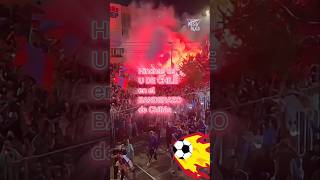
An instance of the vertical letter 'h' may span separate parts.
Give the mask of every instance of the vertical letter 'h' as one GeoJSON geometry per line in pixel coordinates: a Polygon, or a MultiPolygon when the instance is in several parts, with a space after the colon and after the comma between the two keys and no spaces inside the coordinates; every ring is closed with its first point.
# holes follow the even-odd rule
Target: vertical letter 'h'
{"type": "Polygon", "coordinates": [[[92,24],[92,39],[97,40],[98,38],[98,33],[102,33],[102,36],[104,40],[108,39],[108,23],[107,21],[103,21],[102,24],[102,28],[100,25],[98,28],[98,24],[97,21],[93,21],[92,24]]]}

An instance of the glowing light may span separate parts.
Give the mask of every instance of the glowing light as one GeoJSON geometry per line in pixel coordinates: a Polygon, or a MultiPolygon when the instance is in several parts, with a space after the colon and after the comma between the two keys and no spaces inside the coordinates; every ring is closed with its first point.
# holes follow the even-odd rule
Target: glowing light
{"type": "MultiPolygon", "coordinates": [[[[126,67],[133,69],[144,66],[150,67],[152,65],[158,68],[160,67],[165,68],[175,67],[179,69],[182,62],[188,60],[188,56],[197,56],[203,47],[201,41],[209,38],[209,28],[202,29],[202,25],[203,21],[207,22],[208,18],[201,18],[199,26],[197,28],[197,22],[195,22],[194,30],[200,30],[203,32],[199,36],[198,41],[194,42],[194,34],[190,33],[189,27],[192,26],[192,21],[188,27],[187,19],[184,19],[187,32],[181,27],[181,31],[177,31],[180,25],[179,20],[176,19],[174,14],[171,10],[171,8],[161,8],[156,10],[150,9],[151,14],[146,16],[144,7],[137,9],[132,7],[136,22],[132,24],[131,30],[128,38],[123,44],[126,50],[125,54],[126,60],[126,67]],[[132,42],[138,42],[139,46],[133,46],[132,42]],[[156,51],[150,47],[157,47],[156,51]],[[160,32],[161,36],[157,36],[160,32]],[[144,43],[148,41],[148,45],[144,43]],[[138,53],[132,53],[134,52],[140,52],[138,53]]],[[[204,15],[206,10],[210,7],[206,7],[202,11],[204,15]]],[[[187,17],[192,20],[194,17],[187,17]]]]}
{"type": "Polygon", "coordinates": [[[206,16],[210,16],[210,10],[206,10],[206,16]]]}
{"type": "MultiPolygon", "coordinates": [[[[185,42],[185,41],[181,39],[177,39],[173,44],[172,50],[173,48],[172,57],[172,62],[177,69],[179,69],[179,65],[181,65],[182,64],[184,60],[192,58],[199,54],[202,54],[201,44],[197,42],[198,43],[193,42],[191,43],[185,42]]],[[[163,67],[171,67],[171,59],[168,59],[168,60],[164,65],[163,67]]],[[[167,51],[171,51],[169,47],[167,51]]],[[[209,58],[208,56],[207,58],[209,58]]]]}
{"type": "Polygon", "coordinates": [[[183,98],[178,96],[157,96],[149,96],[147,97],[138,97],[137,100],[137,104],[181,104],[183,102],[183,98]]]}

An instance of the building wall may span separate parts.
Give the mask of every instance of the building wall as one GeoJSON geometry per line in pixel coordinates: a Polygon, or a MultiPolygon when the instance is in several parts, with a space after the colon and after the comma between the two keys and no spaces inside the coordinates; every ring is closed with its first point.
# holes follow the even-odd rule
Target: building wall
{"type": "Polygon", "coordinates": [[[128,37],[131,19],[130,14],[127,7],[125,6],[119,5],[121,4],[110,3],[110,43],[111,51],[110,49],[111,55],[111,63],[121,63],[125,61],[125,59],[123,56],[125,50],[122,46],[122,42],[128,37]]]}
{"type": "Polygon", "coordinates": [[[118,4],[110,4],[110,39],[111,47],[117,47],[121,45],[122,37],[122,6],[118,4]]]}

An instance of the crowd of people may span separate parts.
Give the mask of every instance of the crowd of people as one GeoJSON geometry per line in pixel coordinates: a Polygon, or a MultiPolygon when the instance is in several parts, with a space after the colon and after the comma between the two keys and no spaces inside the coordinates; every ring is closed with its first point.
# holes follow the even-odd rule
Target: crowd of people
{"type": "Polygon", "coordinates": [[[207,95],[209,87],[209,82],[203,87],[187,84],[172,86],[156,86],[156,92],[157,96],[181,96],[184,100],[184,104],[172,107],[174,113],[165,115],[157,114],[139,114],[137,111],[138,107],[134,102],[138,96],[134,90],[139,86],[133,82],[128,82],[129,86],[123,86],[123,83],[119,83],[115,78],[121,74],[124,76],[123,65],[119,64],[112,64],[111,83],[111,116],[115,125],[115,136],[117,145],[113,152],[113,162],[114,178],[118,178],[122,179],[126,176],[131,173],[129,163],[123,159],[127,156],[134,165],[136,163],[131,152],[135,150],[129,150],[127,141],[133,142],[133,143],[140,139],[144,139],[146,147],[142,154],[144,154],[146,162],[146,166],[152,166],[153,162],[157,160],[160,149],[164,150],[171,158],[172,173],[175,174],[178,169],[176,164],[173,159],[172,144],[177,140],[189,134],[198,132],[205,133],[209,133],[209,100],[205,98],[200,98],[199,93],[207,95]]]}
{"type": "MultiPolygon", "coordinates": [[[[237,81],[233,83],[223,83],[215,82],[216,86],[211,89],[214,99],[214,106],[218,110],[222,110],[230,114],[231,121],[230,125],[232,129],[228,129],[223,138],[223,155],[221,159],[221,163],[217,163],[218,170],[225,179],[274,179],[278,180],[287,179],[318,179],[319,169],[315,168],[310,168],[310,164],[319,164],[320,153],[319,148],[319,139],[314,139],[313,144],[307,147],[305,154],[300,154],[297,150],[297,136],[291,132],[290,126],[297,126],[297,122],[293,120],[289,121],[289,126],[287,121],[286,112],[287,104],[285,104],[284,98],[292,95],[296,96],[307,109],[313,109],[305,96],[305,90],[312,96],[318,93],[317,72],[319,67],[314,65],[303,67],[307,70],[305,76],[299,80],[289,81],[284,81],[275,76],[269,79],[261,79],[247,75],[242,77],[237,81]]],[[[172,142],[190,133],[198,132],[209,133],[209,124],[210,110],[202,107],[198,97],[195,94],[199,89],[189,87],[185,88],[173,87],[173,91],[169,88],[163,88],[159,87],[157,93],[165,95],[180,95],[185,93],[188,102],[195,100],[197,106],[191,107],[177,108],[173,115],[165,117],[142,115],[137,115],[134,108],[127,111],[122,111],[123,115],[115,117],[119,125],[116,129],[118,133],[117,142],[123,142],[126,138],[134,139],[142,134],[148,134],[149,138],[147,154],[148,158],[147,165],[152,164],[152,160],[157,158],[157,150],[162,147],[166,147],[169,153],[172,142]]],[[[313,130],[313,138],[319,131],[319,127],[310,126],[313,130]]],[[[134,94],[126,97],[135,98],[134,94]]],[[[313,119],[309,121],[318,121],[318,119],[313,119]]],[[[129,93],[124,91],[119,88],[124,93],[129,93]]]]}
{"type": "MultiPolygon", "coordinates": [[[[77,91],[79,85],[90,83],[105,77],[92,75],[91,69],[76,62],[78,56],[66,56],[58,40],[38,31],[34,31],[31,37],[17,34],[17,27],[24,26],[18,15],[12,15],[10,7],[0,6],[1,12],[0,25],[1,29],[0,40],[0,180],[32,179],[37,180],[47,179],[54,180],[69,179],[73,171],[75,162],[87,149],[81,149],[49,155],[44,154],[80,142],[86,138],[83,134],[90,109],[90,105],[79,103],[77,91]],[[16,66],[15,61],[19,48],[18,39],[26,39],[31,46],[53,54],[57,61],[54,68],[54,85],[50,88],[45,88],[33,77],[24,72],[22,67],[16,66]]],[[[217,168],[225,179],[238,179],[246,175],[251,179],[270,179],[274,176],[276,180],[291,179],[319,179],[319,160],[320,154],[319,139],[315,139],[312,148],[308,148],[305,154],[298,154],[295,141],[285,124],[284,109],[281,99],[288,94],[303,94],[303,90],[316,85],[312,75],[300,81],[282,82],[278,78],[260,79],[255,77],[243,76],[238,82],[226,84],[217,81],[211,89],[214,99],[214,108],[225,110],[238,119],[230,124],[234,127],[224,138],[223,148],[225,152],[220,160],[224,163],[217,163],[217,168]]],[[[210,113],[209,108],[202,105],[196,92],[202,91],[196,87],[184,86],[186,87],[157,88],[159,95],[182,95],[190,104],[194,99],[194,104],[191,108],[187,106],[175,109],[175,114],[166,117],[146,116],[137,115],[133,100],[136,96],[132,93],[125,92],[122,87],[111,81],[111,111],[114,115],[117,142],[125,144],[122,148],[126,152],[116,151],[114,155],[115,161],[115,167],[120,167],[114,172],[117,177],[119,169],[123,177],[127,167],[133,167],[135,153],[131,140],[144,134],[148,136],[147,157],[147,164],[152,166],[152,159],[157,159],[157,149],[164,148],[171,152],[171,143],[177,139],[191,133],[197,132],[208,133],[209,129],[210,113]]],[[[120,70],[116,67],[112,67],[111,79],[115,77],[115,72],[120,70]]],[[[312,127],[315,134],[319,132],[319,128],[312,127]]]]}
{"type": "MultiPolygon", "coordinates": [[[[131,168],[127,168],[131,166],[129,162],[123,160],[127,156],[131,163],[134,164],[134,147],[129,142],[130,140],[137,142],[137,139],[145,139],[146,148],[143,151],[146,161],[146,167],[152,166],[153,162],[157,160],[160,149],[167,152],[171,159],[172,173],[175,174],[178,169],[174,161],[173,157],[172,144],[179,139],[189,134],[200,132],[204,134],[209,132],[209,127],[207,122],[197,114],[197,110],[190,110],[185,114],[176,114],[172,117],[139,116],[133,117],[132,114],[127,116],[124,121],[122,127],[118,129],[116,134],[118,145],[114,150],[115,155],[113,163],[114,169],[114,177],[116,177],[120,167],[122,167],[120,178],[122,179],[130,173],[131,168]],[[124,162],[122,166],[120,162],[124,162]]],[[[120,119],[120,123],[122,123],[120,119]]]]}
{"type": "MultiPolygon", "coordinates": [[[[91,105],[80,101],[79,86],[94,82],[101,77],[91,71],[90,67],[81,64],[77,54],[67,56],[59,39],[49,36],[44,32],[33,29],[31,33],[25,34],[21,34],[21,28],[30,28],[32,22],[25,24],[22,17],[25,7],[21,6],[10,6],[0,5],[0,25],[1,29],[0,36],[0,180],[32,179],[36,180],[47,179],[53,180],[57,179],[61,180],[70,178],[73,172],[76,160],[84,153],[88,151],[88,147],[77,148],[77,151],[72,150],[55,153],[49,153],[59,149],[64,148],[70,145],[77,144],[89,138],[81,132],[84,132],[88,123],[91,105]],[[21,40],[25,42],[31,47],[53,56],[54,60],[54,64],[52,68],[52,81],[45,85],[38,81],[37,78],[27,73],[24,66],[17,64],[17,58],[21,58],[21,40]],[[20,13],[10,13],[14,11],[20,13]]],[[[28,61],[28,56],[25,56],[23,60],[28,61]]]]}
{"type": "MultiPolygon", "coordinates": [[[[87,138],[82,132],[86,131],[86,127],[88,119],[88,114],[94,107],[83,102],[87,95],[81,95],[78,90],[80,86],[103,80],[106,78],[96,74],[88,67],[81,63],[81,57],[76,53],[71,55],[65,52],[60,40],[36,29],[30,24],[24,24],[19,13],[15,14],[11,11],[22,12],[27,7],[9,7],[1,5],[1,32],[0,45],[1,49],[0,74],[0,146],[0,179],[11,180],[26,178],[31,179],[67,179],[71,177],[76,160],[88,149],[86,148],[56,153],[50,152],[81,142],[87,138]],[[29,46],[53,57],[54,61],[51,84],[44,84],[36,80],[40,77],[34,77],[26,72],[24,65],[16,62],[20,58],[22,46],[21,42],[25,42],[29,46]],[[28,34],[21,33],[20,27],[33,28],[28,34]]],[[[131,93],[125,93],[121,87],[111,82],[111,111],[117,112],[116,128],[118,134],[127,134],[119,139],[123,141],[127,137],[137,136],[144,131],[148,133],[152,129],[159,134],[160,127],[166,128],[165,121],[159,121],[155,126],[151,123],[154,117],[146,117],[138,118],[132,115],[135,107],[131,101],[136,96],[131,93]],[[144,125],[146,121],[150,122],[149,126],[144,125]]],[[[181,113],[180,121],[189,119],[193,132],[199,126],[203,132],[205,128],[199,112],[197,121],[191,122],[195,115],[182,118],[181,113]]],[[[192,93],[191,88],[185,89],[175,89],[174,92],[181,93],[192,93]]],[[[179,123],[176,131],[181,132],[187,131],[188,127],[183,126],[179,123]]],[[[159,94],[167,94],[169,89],[162,89],[159,94]]],[[[117,67],[111,67],[112,71],[118,71],[117,67]]],[[[27,57],[22,61],[28,61],[27,57]]]]}
{"type": "Polygon", "coordinates": [[[275,77],[268,79],[260,79],[256,77],[244,76],[235,83],[216,83],[212,90],[215,98],[214,105],[216,109],[226,111],[230,116],[230,123],[223,138],[216,137],[216,150],[222,146],[220,152],[215,153],[215,161],[216,169],[224,179],[269,179],[282,180],[293,179],[297,180],[308,179],[319,179],[320,168],[310,168],[310,163],[319,166],[320,161],[319,140],[319,127],[316,125],[319,120],[319,113],[316,107],[312,105],[313,97],[318,97],[319,93],[319,88],[318,75],[319,67],[315,65],[304,67],[306,69],[305,73],[300,80],[289,81],[287,80],[281,80],[275,77]],[[288,116],[288,112],[297,110],[288,110],[289,106],[295,106],[287,103],[285,99],[289,96],[294,97],[304,106],[299,110],[306,113],[308,117],[306,125],[310,131],[306,132],[299,127],[300,122],[298,116],[293,118],[288,116]],[[298,151],[299,147],[303,143],[300,137],[305,135],[308,140],[311,136],[314,140],[305,144],[302,148],[305,148],[305,152],[298,151]]]}

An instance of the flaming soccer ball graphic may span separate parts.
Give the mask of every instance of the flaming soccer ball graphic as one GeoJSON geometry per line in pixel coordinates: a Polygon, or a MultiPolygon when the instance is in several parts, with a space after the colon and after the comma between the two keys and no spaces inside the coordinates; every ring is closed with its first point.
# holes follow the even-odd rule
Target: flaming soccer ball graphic
{"type": "Polygon", "coordinates": [[[195,179],[206,178],[204,179],[209,179],[209,175],[204,171],[208,172],[210,168],[210,143],[208,142],[209,138],[208,135],[207,135],[200,133],[194,133],[196,134],[191,134],[175,142],[173,146],[174,156],[174,158],[180,167],[183,171],[185,175],[192,177],[195,179]]]}
{"type": "Polygon", "coordinates": [[[180,140],[176,142],[173,147],[173,151],[176,158],[183,159],[188,159],[192,154],[193,148],[190,142],[186,140],[180,140]]]}

